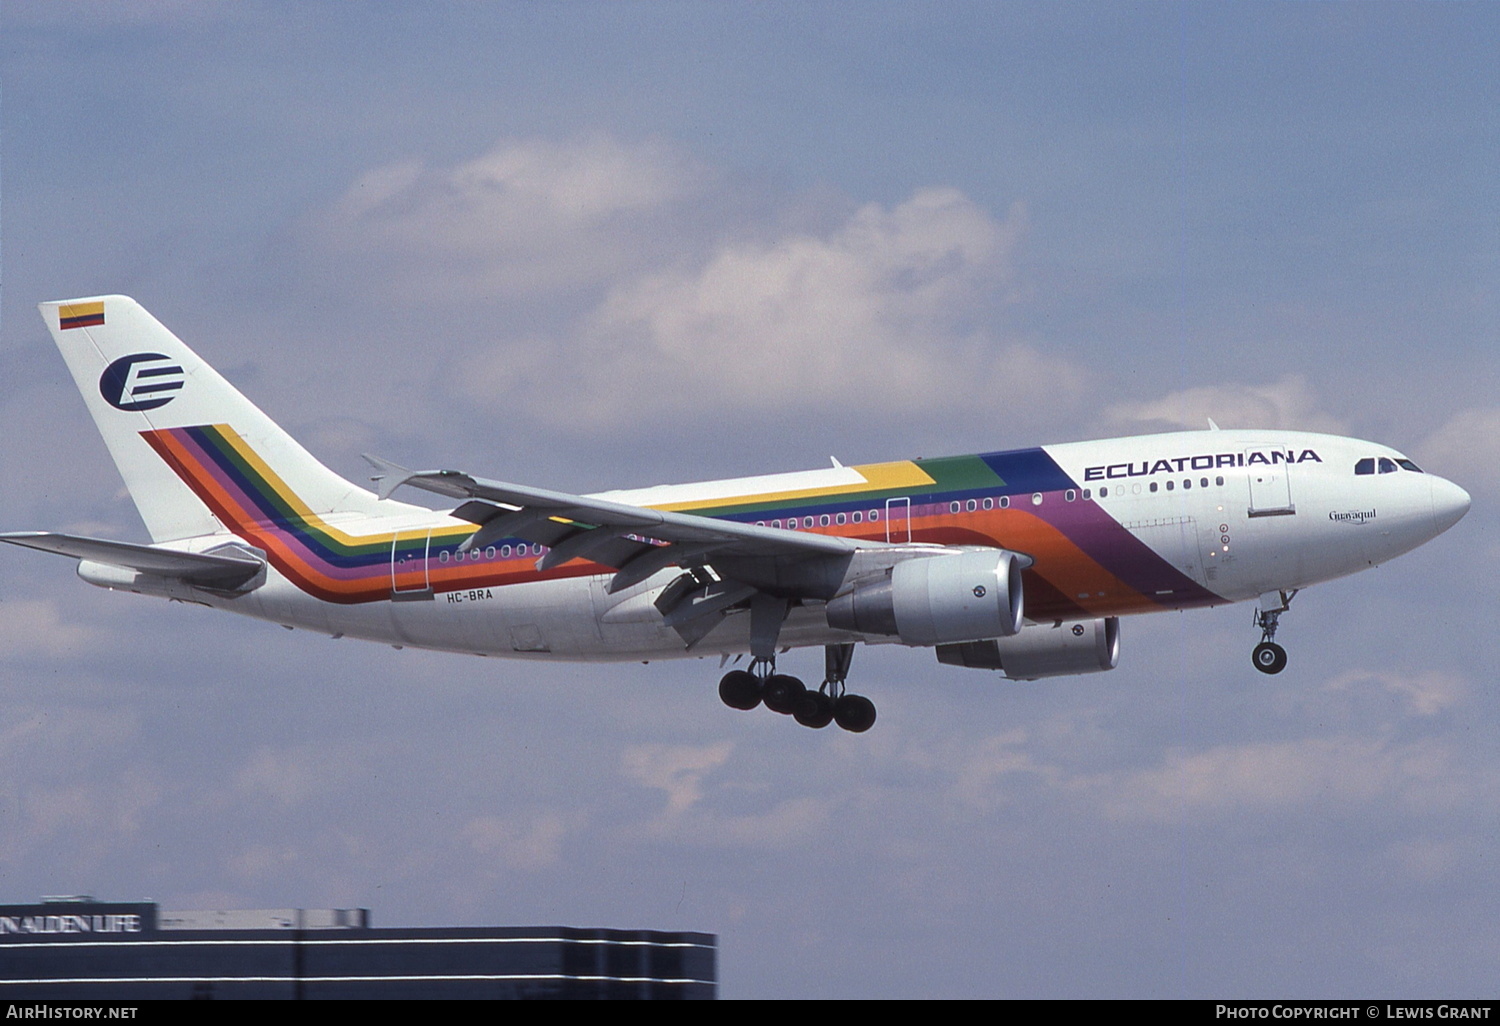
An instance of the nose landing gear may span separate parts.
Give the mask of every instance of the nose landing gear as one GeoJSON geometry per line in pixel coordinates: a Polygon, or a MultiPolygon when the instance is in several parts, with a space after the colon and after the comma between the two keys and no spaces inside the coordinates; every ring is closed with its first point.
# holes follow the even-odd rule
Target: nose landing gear
{"type": "Polygon", "coordinates": [[[1260,597],[1259,607],[1256,611],[1255,624],[1262,629],[1262,640],[1252,651],[1252,661],[1258,671],[1267,674],[1278,674],[1288,665],[1288,657],[1285,649],[1274,641],[1279,622],[1279,616],[1288,610],[1291,601],[1297,593],[1295,589],[1290,591],[1267,592],[1260,597]]]}

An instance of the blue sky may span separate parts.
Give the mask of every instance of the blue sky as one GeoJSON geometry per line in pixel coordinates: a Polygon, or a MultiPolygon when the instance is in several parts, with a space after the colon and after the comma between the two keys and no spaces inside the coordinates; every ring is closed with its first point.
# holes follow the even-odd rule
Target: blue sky
{"type": "MultiPolygon", "coordinates": [[[[1500,14],[1487,4],[367,4],[9,3],[0,9],[0,525],[145,538],[35,311],[36,301],[115,291],[135,296],[340,473],[361,476],[360,451],[564,489],[588,490],[947,453],[1218,423],[1335,431],[1392,444],[1473,492],[1475,509],[1452,533],[1387,567],[1307,591],[1282,623],[1292,668],[1271,680],[1252,670],[1247,608],[1127,620],[1121,668],[1101,676],[1021,686],[938,665],[924,651],[862,650],[854,676],[882,713],[869,736],[827,735],[718,705],[716,663],[543,667],[355,645],[83,587],[64,561],[18,551],[0,558],[0,878],[9,901],[74,890],[183,907],[371,906],[377,923],[525,922],[712,930],[721,936],[724,996],[977,996],[1488,995],[1500,949],[1493,858],[1500,776],[1494,679],[1500,407],[1496,405],[1500,215],[1500,14]]],[[[793,653],[791,669],[812,677],[817,655],[793,653]]]]}

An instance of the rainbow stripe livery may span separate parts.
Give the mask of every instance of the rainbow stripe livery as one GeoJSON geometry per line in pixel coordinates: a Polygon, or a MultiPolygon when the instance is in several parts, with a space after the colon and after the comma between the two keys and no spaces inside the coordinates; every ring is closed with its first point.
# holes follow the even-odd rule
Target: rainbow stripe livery
{"type": "Polygon", "coordinates": [[[1387,447],[1354,439],[1279,431],[1209,431],[1104,440],[938,459],[921,459],[585,496],[478,478],[455,471],[412,471],[374,456],[376,491],[359,487],[325,467],[133,300],[109,295],[41,305],[42,314],[153,538],[150,546],[38,531],[0,535],[0,540],[75,557],[83,578],[101,586],[192,601],[293,626],[393,643],[490,655],[606,661],[714,654],[752,659],[720,680],[720,696],[733,708],[765,705],[809,725],[869,729],[875,707],[843,687],[857,643],[933,646],[940,661],[1025,679],[1108,670],[1118,662],[1119,616],[1259,599],[1256,668],[1279,673],[1287,657],[1274,638],[1279,618],[1300,588],[1387,560],[1444,532],[1467,512],[1469,495],[1387,447]],[[824,649],[824,682],[816,691],[775,669],[778,654],[798,646],[824,649]],[[401,486],[458,500],[451,510],[435,511],[393,498],[401,486]]]}

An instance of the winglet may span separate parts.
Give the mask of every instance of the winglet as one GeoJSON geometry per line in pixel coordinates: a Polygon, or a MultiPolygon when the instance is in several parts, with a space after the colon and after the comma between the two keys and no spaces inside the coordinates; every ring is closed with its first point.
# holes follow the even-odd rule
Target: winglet
{"type": "Polygon", "coordinates": [[[1210,430],[1215,431],[1219,431],[1220,429],[1216,422],[1209,416],[1207,419],[1210,430]]]}
{"type": "Polygon", "coordinates": [[[379,499],[388,499],[396,489],[421,473],[374,455],[366,453],[361,456],[380,473],[371,476],[370,480],[377,484],[376,494],[379,499]]]}

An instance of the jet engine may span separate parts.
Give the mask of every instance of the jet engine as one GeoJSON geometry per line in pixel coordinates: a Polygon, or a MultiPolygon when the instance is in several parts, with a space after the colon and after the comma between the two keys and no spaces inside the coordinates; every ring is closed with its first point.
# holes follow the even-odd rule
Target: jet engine
{"type": "Polygon", "coordinates": [[[830,627],[865,634],[894,635],[907,645],[928,646],[1016,635],[1020,631],[1023,612],[1022,576],[1014,552],[992,550],[973,550],[915,558],[897,563],[884,573],[858,580],[827,603],[827,617],[830,627]]]}
{"type": "Polygon", "coordinates": [[[1023,680],[1098,672],[1113,669],[1117,664],[1119,652],[1119,621],[1117,617],[1090,620],[1028,625],[1016,635],[988,640],[937,646],[937,657],[942,663],[967,667],[1000,670],[1010,679],[1023,680]]]}

